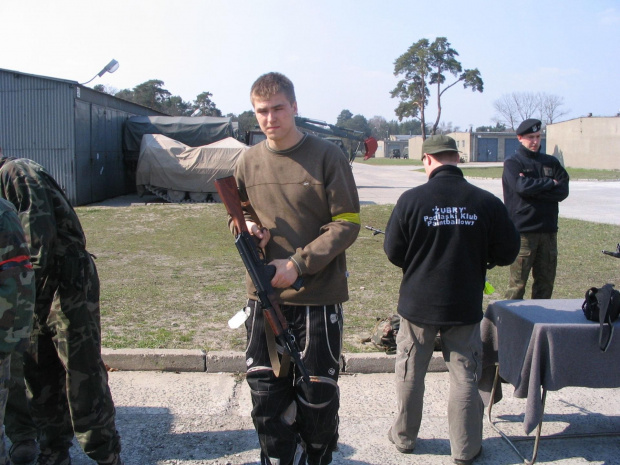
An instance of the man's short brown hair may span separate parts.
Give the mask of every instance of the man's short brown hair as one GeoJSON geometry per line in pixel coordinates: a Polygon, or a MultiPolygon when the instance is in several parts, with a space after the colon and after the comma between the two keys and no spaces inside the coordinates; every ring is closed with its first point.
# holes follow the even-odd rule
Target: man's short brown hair
{"type": "Polygon", "coordinates": [[[452,162],[455,159],[459,159],[459,152],[453,151],[444,151],[433,154],[430,154],[438,161],[444,164],[448,162],[452,162]]]}
{"type": "Polygon", "coordinates": [[[277,72],[270,72],[261,76],[253,83],[250,94],[251,102],[256,97],[263,99],[268,99],[280,92],[284,94],[291,104],[295,104],[296,100],[293,82],[282,74],[277,72]]]}

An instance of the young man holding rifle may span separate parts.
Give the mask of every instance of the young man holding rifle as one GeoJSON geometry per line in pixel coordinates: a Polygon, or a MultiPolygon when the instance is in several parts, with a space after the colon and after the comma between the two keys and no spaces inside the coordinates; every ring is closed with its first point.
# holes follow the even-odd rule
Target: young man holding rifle
{"type": "Polygon", "coordinates": [[[309,384],[303,381],[299,369],[291,366],[287,375],[277,377],[268,350],[270,331],[265,333],[265,322],[254,286],[248,281],[248,305],[251,309],[247,322],[247,378],[253,401],[252,417],[261,444],[261,465],[329,464],[337,444],[339,397],[338,384],[343,326],[342,303],[348,299],[347,274],[345,251],[356,239],[360,228],[358,194],[349,164],[335,144],[297,130],[294,118],[298,112],[293,83],[281,73],[268,73],[258,78],[251,88],[250,96],[258,122],[267,139],[246,151],[236,165],[235,176],[242,199],[249,201],[261,223],[248,213],[246,217],[248,229],[257,239],[275,273],[271,281],[283,315],[294,334],[310,379],[309,384]],[[298,291],[291,286],[301,277],[304,283],[298,291]]]}

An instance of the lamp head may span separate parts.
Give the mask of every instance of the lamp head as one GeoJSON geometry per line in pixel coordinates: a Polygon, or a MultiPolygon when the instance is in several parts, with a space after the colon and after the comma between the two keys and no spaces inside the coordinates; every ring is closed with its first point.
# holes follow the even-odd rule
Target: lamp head
{"type": "Polygon", "coordinates": [[[118,61],[114,59],[112,59],[98,74],[99,78],[100,77],[107,72],[109,73],[113,73],[118,69],[119,65],[118,61]]]}

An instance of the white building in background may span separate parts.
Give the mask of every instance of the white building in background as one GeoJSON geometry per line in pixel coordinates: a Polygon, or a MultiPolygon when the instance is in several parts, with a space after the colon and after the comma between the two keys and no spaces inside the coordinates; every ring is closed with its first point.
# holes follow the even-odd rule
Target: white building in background
{"type": "Polygon", "coordinates": [[[557,157],[566,167],[592,169],[609,169],[620,170],[620,116],[613,117],[582,117],[547,126],[547,141],[548,153],[557,157]]]}

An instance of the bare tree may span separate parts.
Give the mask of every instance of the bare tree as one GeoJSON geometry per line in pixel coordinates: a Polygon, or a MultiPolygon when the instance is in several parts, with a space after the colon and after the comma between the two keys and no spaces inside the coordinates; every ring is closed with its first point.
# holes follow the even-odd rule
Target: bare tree
{"type": "Polygon", "coordinates": [[[533,93],[529,92],[522,92],[518,93],[512,93],[521,120],[525,120],[534,117],[540,111],[540,107],[539,103],[540,99],[538,94],[533,93]]]}
{"type": "Polygon", "coordinates": [[[503,94],[500,98],[494,101],[493,105],[498,115],[492,121],[499,123],[504,123],[514,131],[519,121],[518,109],[516,103],[513,98],[513,94],[503,94]]]}
{"type": "Polygon", "coordinates": [[[537,93],[529,92],[514,92],[509,94],[504,94],[498,99],[493,104],[497,114],[493,121],[497,123],[503,123],[515,130],[516,126],[522,121],[529,118],[537,117],[546,124],[551,124],[560,117],[565,115],[569,112],[558,108],[563,105],[563,98],[556,95],[552,95],[541,92],[537,93]]]}
{"type": "Polygon", "coordinates": [[[567,115],[570,110],[563,110],[559,108],[564,105],[564,101],[563,97],[551,94],[541,93],[540,96],[540,109],[542,117],[541,119],[547,124],[551,124],[563,116],[567,115]]]}
{"type": "Polygon", "coordinates": [[[389,132],[389,126],[387,121],[384,117],[380,116],[374,116],[367,121],[371,129],[371,136],[372,136],[379,140],[385,138],[389,132]]]}
{"type": "Polygon", "coordinates": [[[459,126],[455,126],[451,123],[453,122],[448,122],[442,121],[437,128],[436,134],[448,134],[453,132],[457,132],[461,131],[459,126]]]}

